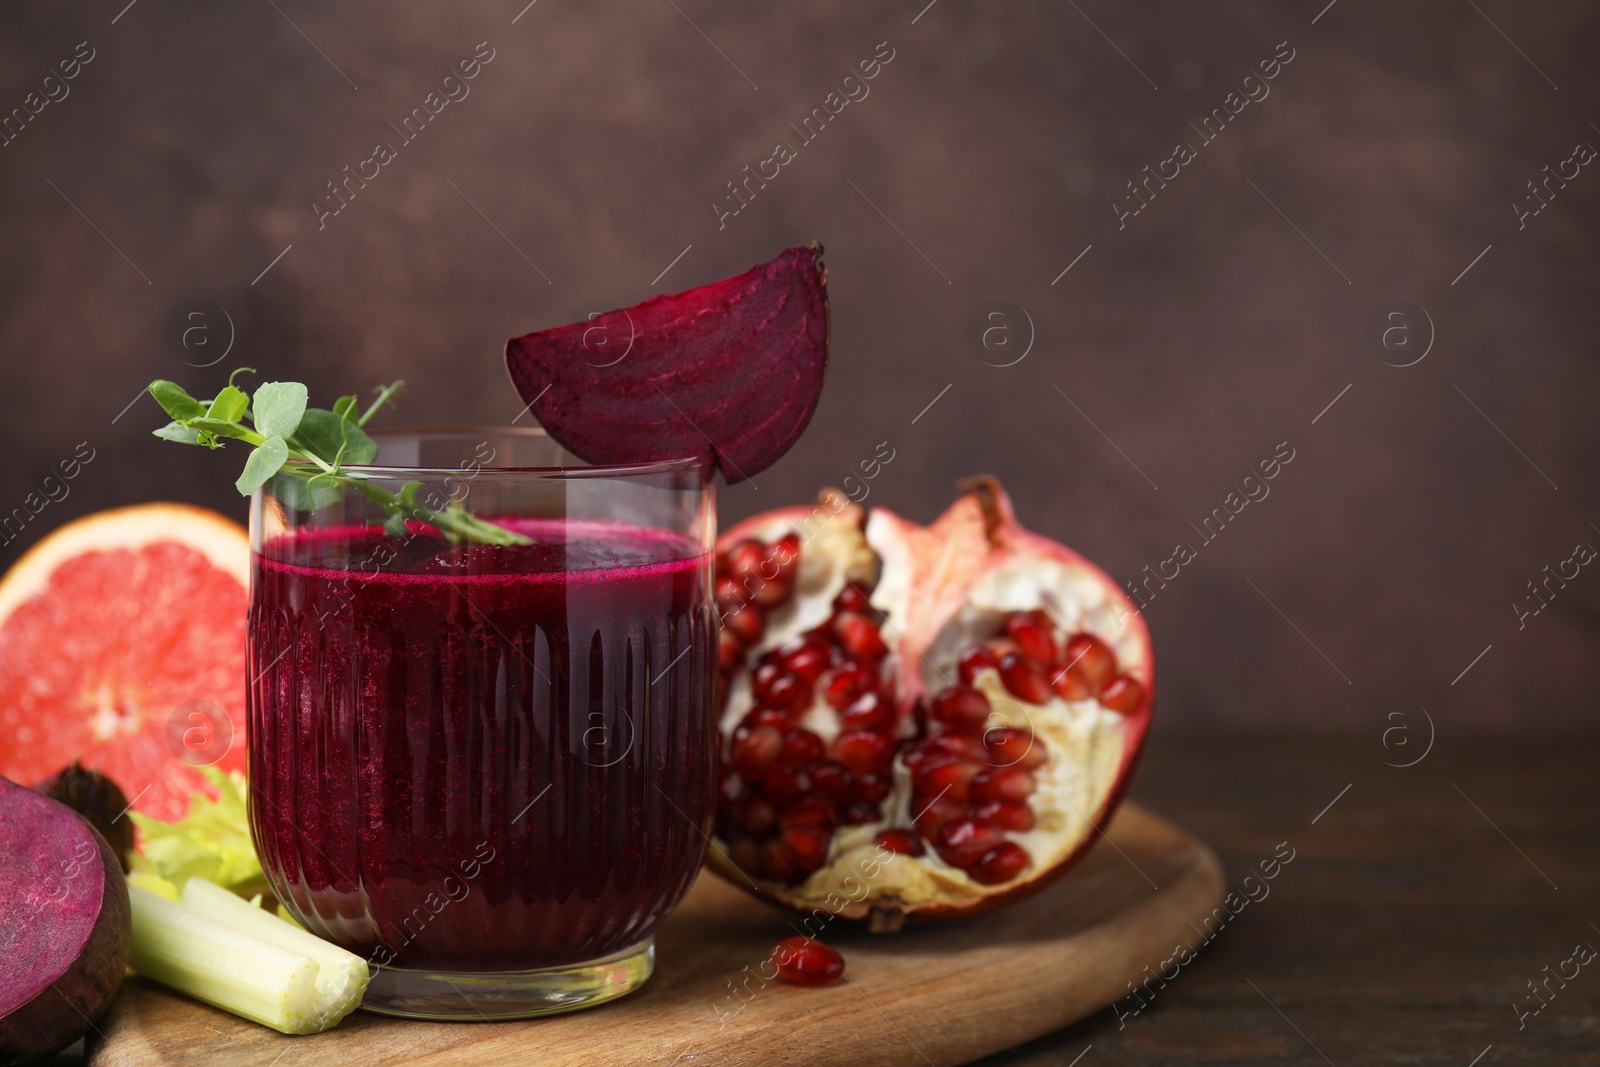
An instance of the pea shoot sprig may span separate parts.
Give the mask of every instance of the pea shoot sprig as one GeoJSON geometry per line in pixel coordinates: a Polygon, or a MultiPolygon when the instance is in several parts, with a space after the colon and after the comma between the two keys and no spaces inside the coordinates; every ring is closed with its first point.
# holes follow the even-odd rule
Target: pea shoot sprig
{"type": "Polygon", "coordinates": [[[475,516],[453,498],[443,510],[430,508],[415,500],[421,482],[404,483],[396,493],[344,468],[369,464],[377,458],[378,446],[362,427],[405,386],[401,380],[376,389],[376,398],[361,412],[355,395],[340,396],[331,409],[308,407],[308,391],[304,383],[268,382],[257,386],[252,397],[233,383],[241,373],[256,373],[250,368],[241,368],[230,375],[228,385],[208,401],[198,400],[177,384],[166,380],[154,380],[148,390],[173,421],[154,431],[155,436],[180,443],[216,449],[232,438],[253,447],[235,484],[241,495],[250,495],[278,473],[287,476],[274,486],[290,505],[309,511],[339,499],[345,487],[356,489],[387,512],[386,530],[397,536],[406,535],[408,519],[430,524],[454,543],[520,544],[529,541],[525,536],[475,516]]]}

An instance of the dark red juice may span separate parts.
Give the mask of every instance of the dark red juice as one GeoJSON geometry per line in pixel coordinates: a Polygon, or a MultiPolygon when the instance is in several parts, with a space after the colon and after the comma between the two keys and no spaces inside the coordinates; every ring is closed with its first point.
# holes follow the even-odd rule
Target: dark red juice
{"type": "Polygon", "coordinates": [[[381,964],[447,971],[521,970],[588,962],[639,943],[683,896],[700,865],[714,808],[714,729],[710,709],[716,621],[709,594],[709,557],[682,536],[613,523],[558,521],[508,523],[536,540],[525,546],[454,546],[421,532],[399,537],[362,527],[302,531],[268,540],[254,559],[250,626],[249,755],[252,828],[260,857],[275,890],[312,931],[381,964]]]}

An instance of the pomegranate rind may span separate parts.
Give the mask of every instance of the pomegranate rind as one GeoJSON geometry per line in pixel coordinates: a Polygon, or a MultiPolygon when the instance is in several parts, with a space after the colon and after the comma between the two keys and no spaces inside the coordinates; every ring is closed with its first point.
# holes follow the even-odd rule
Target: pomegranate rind
{"type": "Polygon", "coordinates": [[[770,466],[798,440],[816,409],[826,368],[830,324],[825,273],[815,247],[794,247],[742,274],[673,295],[660,295],[590,320],[527,334],[507,342],[505,359],[512,382],[548,433],[578,457],[595,464],[641,463],[710,455],[731,484],[742,481],[770,466]]]}
{"type": "MultiPolygon", "coordinates": [[[[886,822],[839,828],[831,845],[828,863],[797,886],[780,884],[741,872],[720,846],[710,851],[710,866],[732,882],[778,904],[804,911],[825,907],[833,914],[894,929],[902,922],[949,918],[992,910],[1037,892],[1067,872],[1103,832],[1126,790],[1148,727],[1154,700],[1154,664],[1147,627],[1130,600],[1106,573],[1072,549],[1020,527],[1008,496],[991,478],[958,500],[929,527],[921,527],[882,508],[873,509],[860,529],[881,564],[881,576],[870,599],[884,613],[902,721],[919,698],[955,680],[959,648],[1007,612],[1046,606],[1067,630],[1093,633],[1114,648],[1120,669],[1140,682],[1145,693],[1140,706],[1126,713],[1110,711],[1092,700],[1067,702],[1054,695],[1042,705],[1027,705],[1006,691],[996,670],[981,670],[974,684],[988,696],[1000,721],[1035,731],[1049,754],[1035,803],[1037,828],[1014,835],[1035,860],[1017,881],[985,886],[939,858],[935,849],[920,857],[887,853],[873,844],[878,830],[911,822],[909,774],[897,757],[895,803],[886,822]]],[[[726,533],[721,548],[748,537],[768,539],[815,524],[820,507],[782,509],[750,518],[726,533]]],[[[729,732],[749,706],[736,681],[722,725],[729,732]]],[[[800,564],[815,547],[804,538],[800,564]]]]}
{"type": "Polygon", "coordinates": [[[194,791],[213,793],[203,777],[176,755],[166,735],[171,715],[189,700],[210,700],[221,706],[232,728],[231,746],[215,760],[222,769],[244,768],[244,645],[250,550],[247,530],[220,514],[184,504],[151,503],[98,512],[59,527],[33,546],[0,579],[0,774],[25,782],[40,780],[76,760],[126,785],[136,810],[167,820],[181,818],[194,791]],[[115,575],[81,593],[70,577],[87,569],[115,575]],[[162,569],[167,560],[182,568],[183,581],[175,581],[162,569]]]}
{"type": "Polygon", "coordinates": [[[33,1062],[73,1043],[110,1004],[125,970],[130,938],[130,906],[120,863],[104,840],[86,821],[61,803],[0,777],[0,854],[6,857],[0,880],[0,974],[0,1061],[33,1062]]]}

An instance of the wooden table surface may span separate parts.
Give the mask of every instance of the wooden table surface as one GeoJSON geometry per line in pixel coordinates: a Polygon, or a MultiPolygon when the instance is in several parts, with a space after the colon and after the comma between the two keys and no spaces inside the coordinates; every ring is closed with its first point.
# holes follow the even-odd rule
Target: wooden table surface
{"type": "Polygon", "coordinates": [[[1384,766],[1417,759],[1428,728],[1418,720],[1406,747],[1394,733],[1387,751],[1378,736],[1327,740],[1171,736],[1156,730],[1131,795],[1214,846],[1234,888],[1285,839],[1296,856],[1240,913],[1207,944],[1134,1016],[1138,1000],[1123,1001],[1124,1019],[1111,1009],[1018,1049],[981,1061],[984,1067],[1319,1064],[1534,1065],[1600,1065],[1600,959],[1583,967],[1573,962],[1580,942],[1600,949],[1600,738],[1460,738],[1443,729],[1430,753],[1412,767],[1384,766]],[[1525,984],[1549,980],[1543,1008],[1525,984]]]}

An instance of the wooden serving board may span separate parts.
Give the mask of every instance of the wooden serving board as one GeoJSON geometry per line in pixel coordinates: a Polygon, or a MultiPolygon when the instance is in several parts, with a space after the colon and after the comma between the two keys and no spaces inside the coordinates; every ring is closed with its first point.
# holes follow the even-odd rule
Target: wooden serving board
{"type": "Polygon", "coordinates": [[[419,1067],[468,1065],[649,1064],[703,1067],[727,1064],[947,1065],[964,1063],[1041,1036],[1092,1013],[1126,993],[1126,982],[1170,955],[1222,898],[1225,876],[1211,849],[1137,805],[1124,804],[1106,837],[1063,879],[1031,900],[991,914],[876,936],[839,921],[821,934],[845,956],[847,982],[819,990],[762,982],[755,970],[794,918],[705,873],[658,933],[657,972],[641,991],[596,1009],[523,1022],[436,1023],[393,1019],[358,1011],[326,1034],[290,1038],[130,976],[88,1048],[92,1067],[162,1064],[277,1064],[289,1067],[390,1063],[419,1067]]]}

